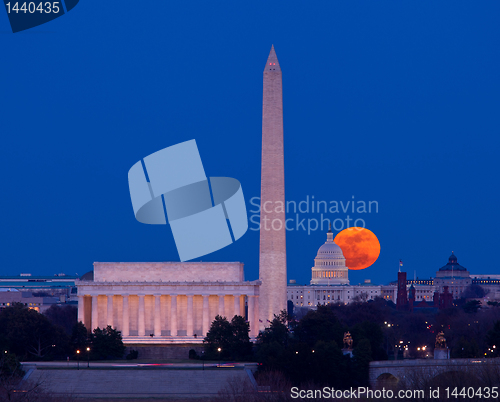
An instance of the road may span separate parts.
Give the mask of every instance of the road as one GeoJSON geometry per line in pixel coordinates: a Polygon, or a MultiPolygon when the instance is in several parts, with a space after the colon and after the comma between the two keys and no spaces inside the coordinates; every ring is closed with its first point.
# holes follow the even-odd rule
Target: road
{"type": "MultiPolygon", "coordinates": [[[[90,361],[90,367],[93,368],[164,368],[168,369],[185,368],[195,369],[210,368],[218,367],[220,363],[211,361],[204,364],[202,362],[190,363],[149,363],[119,362],[100,362],[90,361]]],[[[21,365],[27,368],[32,367],[43,367],[47,368],[51,367],[58,368],[86,368],[88,363],[87,360],[82,360],[78,362],[73,360],[68,362],[22,362],[21,365]]],[[[220,365],[221,368],[249,368],[253,370],[257,368],[257,363],[246,363],[242,362],[238,363],[234,363],[222,362],[220,365]]]]}

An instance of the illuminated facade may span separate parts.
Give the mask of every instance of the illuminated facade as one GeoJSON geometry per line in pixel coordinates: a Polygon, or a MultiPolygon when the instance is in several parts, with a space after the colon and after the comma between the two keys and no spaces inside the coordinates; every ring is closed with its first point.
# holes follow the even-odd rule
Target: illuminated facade
{"type": "Polygon", "coordinates": [[[312,274],[311,285],[349,285],[348,272],[348,267],[345,266],[345,261],[341,248],[333,241],[333,234],[330,228],[327,234],[327,240],[320,248],[314,261],[314,266],[312,269],[312,274]]]}
{"type": "Polygon", "coordinates": [[[287,288],[287,294],[288,300],[292,301],[295,307],[303,307],[314,308],[319,304],[323,305],[332,304],[347,304],[357,301],[366,301],[375,299],[377,297],[382,297],[388,300],[396,301],[397,288],[392,285],[383,286],[371,284],[370,280],[366,280],[363,284],[355,285],[349,285],[348,268],[345,264],[345,258],[340,247],[333,241],[333,234],[330,228],[327,234],[327,240],[319,249],[312,268],[312,277],[309,285],[298,285],[291,281],[287,288]]]}
{"type": "Polygon", "coordinates": [[[244,281],[243,272],[243,264],[236,262],[130,263],[96,263],[94,265],[94,275],[92,280],[83,280],[78,283],[78,320],[83,322],[87,329],[103,328],[109,325],[121,331],[124,343],[132,344],[143,343],[201,343],[216,315],[221,315],[230,319],[235,315],[246,317],[250,326],[250,337],[255,337],[258,333],[259,299],[259,281],[244,281]]]}
{"type": "Polygon", "coordinates": [[[32,292],[19,291],[19,290],[12,288],[0,288],[0,310],[13,305],[15,303],[19,303],[24,305],[29,308],[37,311],[43,313],[53,305],[56,304],[63,305],[59,298],[34,296],[32,292]]]}
{"type": "Polygon", "coordinates": [[[380,297],[387,301],[391,301],[398,305],[400,309],[408,309],[409,302],[408,293],[410,291],[412,308],[443,306],[442,300],[450,298],[455,299],[460,298],[464,292],[471,284],[481,286],[486,293],[484,301],[500,301],[500,275],[471,275],[468,270],[459,264],[453,252],[449,258],[448,263],[437,271],[436,278],[407,280],[405,272],[398,272],[399,283],[403,285],[398,290],[398,282],[385,285],[375,285],[366,280],[364,284],[350,285],[348,277],[348,269],[345,265],[345,259],[340,248],[333,240],[333,233],[329,229],[326,243],[322,245],[318,251],[312,271],[312,278],[309,285],[297,285],[292,279],[287,288],[287,298],[296,307],[316,308],[317,304],[347,304],[357,301],[368,301],[380,297]],[[398,303],[398,296],[405,298],[398,303]]]}

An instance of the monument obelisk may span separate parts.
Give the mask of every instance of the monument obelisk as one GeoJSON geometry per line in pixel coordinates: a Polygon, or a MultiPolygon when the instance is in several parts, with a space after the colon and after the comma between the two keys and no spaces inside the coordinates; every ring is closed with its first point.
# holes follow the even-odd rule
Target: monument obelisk
{"type": "Polygon", "coordinates": [[[285,203],[284,182],[283,114],[282,93],[282,73],[273,45],[272,47],[263,74],[263,107],[262,130],[262,159],[261,182],[260,242],[259,274],[261,283],[259,300],[260,329],[268,326],[274,315],[287,308],[287,297],[286,288],[287,284],[286,253],[285,203]]]}

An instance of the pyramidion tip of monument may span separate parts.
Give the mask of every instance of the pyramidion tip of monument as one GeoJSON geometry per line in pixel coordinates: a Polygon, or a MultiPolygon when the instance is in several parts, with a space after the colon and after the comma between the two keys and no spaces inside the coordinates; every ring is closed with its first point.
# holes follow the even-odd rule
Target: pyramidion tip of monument
{"type": "Polygon", "coordinates": [[[281,71],[277,56],[274,47],[274,45],[272,45],[267,61],[264,72],[265,71],[281,71]]]}

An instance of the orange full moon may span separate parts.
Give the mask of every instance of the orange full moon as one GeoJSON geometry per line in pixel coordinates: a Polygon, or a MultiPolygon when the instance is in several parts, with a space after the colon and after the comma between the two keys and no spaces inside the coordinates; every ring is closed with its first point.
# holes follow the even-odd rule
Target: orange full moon
{"type": "Polygon", "coordinates": [[[359,270],[364,269],[372,265],[377,259],[380,253],[380,244],[375,234],[366,228],[356,227],[353,227],[343,230],[336,235],[334,241],[341,249],[346,259],[346,266],[351,270],[359,270]]]}

